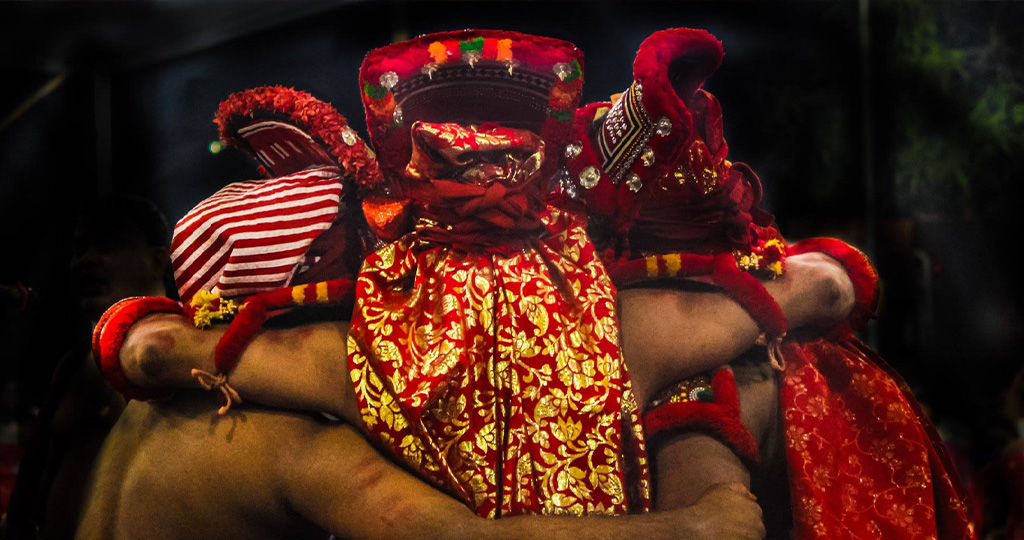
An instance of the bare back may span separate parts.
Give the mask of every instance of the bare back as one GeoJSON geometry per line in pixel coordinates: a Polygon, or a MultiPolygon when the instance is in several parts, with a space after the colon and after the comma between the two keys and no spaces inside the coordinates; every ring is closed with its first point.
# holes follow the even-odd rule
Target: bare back
{"type": "Polygon", "coordinates": [[[305,416],[248,407],[227,417],[217,417],[211,396],[188,396],[163,404],[129,403],[101,452],[90,497],[77,538],[91,539],[148,538],[195,538],[199,532],[203,538],[325,538],[327,534],[285,507],[278,475],[282,455],[310,429],[330,429],[305,416]]]}

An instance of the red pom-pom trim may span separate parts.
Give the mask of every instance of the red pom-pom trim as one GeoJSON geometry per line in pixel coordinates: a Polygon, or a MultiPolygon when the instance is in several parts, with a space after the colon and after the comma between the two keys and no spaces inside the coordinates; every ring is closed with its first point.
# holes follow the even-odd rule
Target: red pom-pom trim
{"type": "Polygon", "coordinates": [[[714,437],[725,444],[742,459],[748,463],[756,463],[761,460],[756,439],[742,423],[737,387],[731,369],[718,369],[712,378],[713,402],[690,401],[665,403],[646,412],[643,418],[645,434],[651,447],[669,434],[681,432],[702,432],[714,437]]]}
{"type": "Polygon", "coordinates": [[[93,336],[93,348],[94,360],[109,383],[126,398],[146,401],[167,396],[167,392],[141,388],[131,383],[123,371],[119,356],[126,334],[137,321],[150,314],[159,313],[183,314],[182,307],[178,302],[162,297],[138,297],[121,300],[105,312],[95,330],[93,336]]]}
{"type": "Polygon", "coordinates": [[[383,180],[378,164],[363,141],[357,137],[351,146],[342,139],[343,130],[348,129],[348,122],[334,107],[305,92],[281,86],[265,86],[232,94],[219,105],[214,121],[224,142],[241,149],[247,148],[244,142],[231,127],[236,120],[252,118],[257,115],[284,115],[316,139],[334,156],[345,173],[356,181],[365,192],[378,186],[383,180]]]}
{"type": "Polygon", "coordinates": [[[737,267],[735,257],[730,253],[721,253],[715,256],[712,277],[716,284],[722,287],[728,295],[744,307],[755,320],[770,342],[774,339],[785,335],[787,328],[787,320],[782,309],[767,291],[762,283],[755,277],[737,267]]]}

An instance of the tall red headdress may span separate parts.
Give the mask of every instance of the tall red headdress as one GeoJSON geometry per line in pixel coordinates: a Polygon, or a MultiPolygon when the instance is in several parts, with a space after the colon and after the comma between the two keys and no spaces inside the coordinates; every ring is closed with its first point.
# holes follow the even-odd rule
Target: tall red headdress
{"type": "Polygon", "coordinates": [[[506,31],[488,30],[466,30],[426,35],[371,51],[366,57],[360,70],[360,85],[370,140],[380,153],[378,159],[388,183],[364,203],[367,221],[380,236],[392,239],[401,233],[406,219],[405,193],[398,181],[412,154],[411,127],[415,121],[467,125],[496,124],[509,128],[524,129],[540,135],[546,149],[541,177],[553,177],[570,132],[573,118],[582,91],[583,77],[583,54],[575,45],[561,40],[506,31]]]}
{"type": "Polygon", "coordinates": [[[387,182],[363,202],[369,224],[391,243],[366,258],[357,285],[358,302],[349,331],[349,368],[369,435],[434,482],[456,494],[483,516],[495,517],[527,513],[619,513],[648,504],[645,468],[635,406],[618,343],[613,287],[578,216],[544,205],[550,181],[559,166],[582,84],[582,55],[572,43],[511,32],[471,30],[424,36],[369,52],[360,72],[369,132],[387,182]]]}
{"type": "MultiPolygon", "coordinates": [[[[612,278],[621,286],[649,280],[708,276],[748,310],[768,337],[773,358],[786,358],[781,396],[796,538],[974,538],[954,473],[929,422],[902,381],[871,351],[851,334],[872,316],[878,294],[878,276],[864,254],[835,239],[814,239],[787,246],[774,226],[772,217],[758,207],[761,196],[760,180],[745,164],[729,162],[722,130],[721,109],[716,99],[700,87],[719,65],[723,55],[720,42],[704,30],[674,29],[655,33],[642,43],[634,65],[634,84],[613,103],[590,104],[577,112],[570,170],[590,211],[611,224],[613,257],[609,257],[612,278]],[[850,320],[823,337],[820,332],[784,338],[786,317],[758,281],[781,275],[786,254],[825,252],[845,266],[856,288],[856,306],[850,320]]],[[[692,424],[690,403],[668,403],[648,413],[656,429],[664,429],[675,420],[692,424]]],[[[749,458],[747,446],[733,443],[739,452],[749,458]]]]}

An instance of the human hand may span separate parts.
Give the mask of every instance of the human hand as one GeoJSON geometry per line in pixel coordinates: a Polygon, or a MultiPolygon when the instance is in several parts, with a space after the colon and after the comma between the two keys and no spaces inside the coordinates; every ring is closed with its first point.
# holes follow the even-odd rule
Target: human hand
{"type": "Polygon", "coordinates": [[[742,484],[731,483],[727,484],[717,484],[707,489],[693,505],[667,513],[671,519],[678,520],[675,530],[679,531],[678,538],[689,540],[760,540],[765,538],[766,532],[762,518],[762,511],[754,496],[742,484]]]}

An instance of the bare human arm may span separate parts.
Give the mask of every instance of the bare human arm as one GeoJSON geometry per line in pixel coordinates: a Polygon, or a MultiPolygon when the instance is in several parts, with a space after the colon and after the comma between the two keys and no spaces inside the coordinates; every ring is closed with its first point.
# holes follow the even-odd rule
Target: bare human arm
{"type": "Polygon", "coordinates": [[[157,403],[130,402],[99,456],[78,539],[164,538],[170,540],[197,538],[322,538],[324,530],[344,538],[374,539],[415,538],[541,538],[660,538],[749,540],[761,538],[760,510],[741,486],[714,486],[692,506],[676,511],[631,516],[578,518],[526,516],[487,521],[459,502],[388,461],[351,427],[343,423],[320,421],[305,415],[259,407],[241,408],[219,417],[211,409],[211,396],[195,394],[157,403]],[[726,516],[720,509],[733,509],[726,516]]]}
{"type": "MultiPolygon", "coordinates": [[[[757,324],[739,304],[720,293],[645,288],[620,291],[618,296],[623,355],[626,359],[637,400],[642,406],[649,402],[655,392],[672,383],[724,365],[752,347],[761,333],[757,324]]],[[[853,285],[845,271],[834,259],[818,252],[786,258],[787,270],[780,278],[764,283],[765,288],[782,308],[792,329],[808,326],[826,326],[834,324],[848,317],[854,305],[853,285]]]]}
{"type": "MultiPolygon", "coordinates": [[[[347,361],[347,322],[324,322],[287,329],[261,331],[243,352],[239,365],[230,375],[230,383],[246,399],[266,405],[295,410],[329,413],[356,426],[361,426],[348,374],[347,361]]],[[[225,331],[224,326],[208,330],[198,330],[185,318],[178,315],[159,314],[147,317],[132,327],[125,340],[121,352],[122,369],[132,382],[140,386],[154,388],[196,389],[199,385],[190,373],[193,368],[212,372],[215,346],[225,331]]]]}
{"type": "MultiPolygon", "coordinates": [[[[644,289],[621,291],[619,298],[624,352],[639,403],[644,404],[664,385],[725,364],[754,345],[761,331],[743,308],[722,294],[644,289]]],[[[326,412],[360,425],[347,371],[346,348],[347,323],[322,323],[289,329],[260,332],[243,353],[239,365],[230,376],[231,384],[246,399],[272,406],[318,412],[326,412]]],[[[122,367],[130,380],[140,386],[154,388],[198,388],[188,373],[194,368],[213,370],[213,350],[224,329],[198,331],[180,316],[154,315],[139,321],[127,335],[121,354],[122,367]]],[[[852,285],[841,267],[825,255],[813,253],[788,258],[785,276],[764,285],[786,313],[791,329],[810,324],[829,324],[846,317],[853,304],[852,285]]]]}
{"type": "MultiPolygon", "coordinates": [[[[722,483],[733,483],[751,488],[751,474],[747,467],[730,448],[714,437],[697,432],[675,434],[661,444],[659,450],[653,457],[657,474],[655,485],[654,501],[656,510],[668,510],[693,504],[708,487],[722,483]]],[[[762,467],[780,458],[777,447],[779,434],[778,379],[765,358],[759,363],[737,366],[737,389],[740,400],[742,422],[758,442],[762,467]]]]}
{"type": "Polygon", "coordinates": [[[346,426],[332,426],[325,429],[317,429],[280,447],[281,457],[276,460],[284,469],[274,476],[287,480],[284,490],[289,504],[299,513],[337,535],[344,537],[389,540],[396,538],[451,538],[530,539],[571,538],[599,540],[621,538],[673,539],[758,539],[764,537],[760,509],[744,487],[733,485],[712,486],[689,506],[673,511],[639,515],[576,517],[525,516],[489,520],[478,518],[465,506],[389,462],[346,426]]]}

